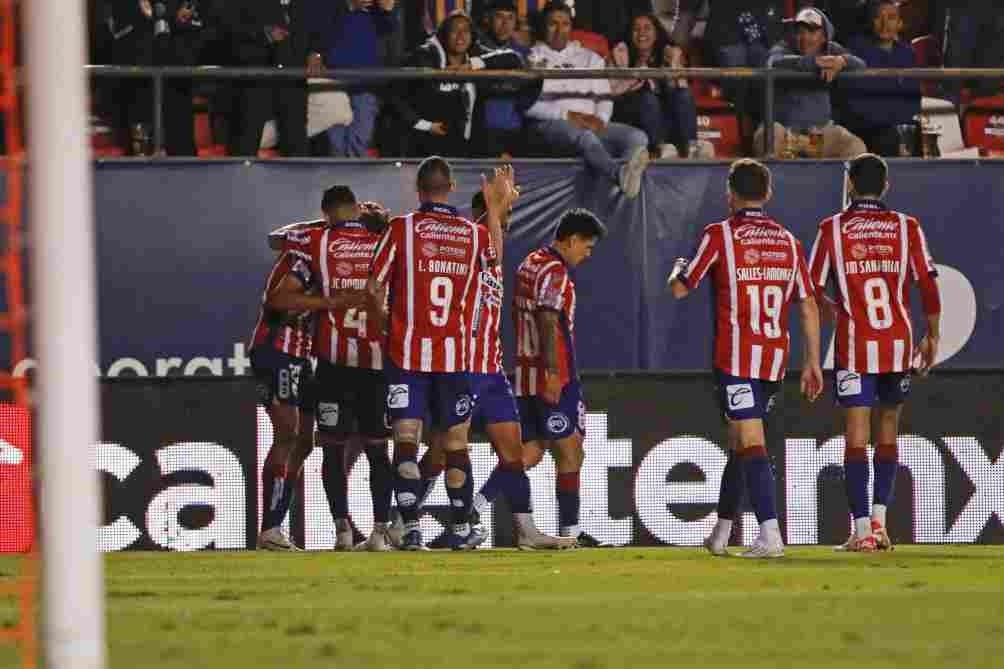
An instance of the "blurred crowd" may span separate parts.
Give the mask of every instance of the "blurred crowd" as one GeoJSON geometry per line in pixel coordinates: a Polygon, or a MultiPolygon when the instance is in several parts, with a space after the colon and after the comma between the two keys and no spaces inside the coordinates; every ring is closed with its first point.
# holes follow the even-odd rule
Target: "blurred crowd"
{"type": "MultiPolygon", "coordinates": [[[[166,66],[216,65],[271,68],[308,67],[310,80],[164,80],[164,150],[167,155],[396,156],[446,155],[455,157],[578,156],[630,193],[649,159],[714,157],[715,143],[698,137],[698,114],[707,97],[728,105],[740,123],[743,153],[765,154],[762,84],[751,80],[689,81],[684,78],[641,80],[580,79],[451,81],[329,82],[341,70],[400,66],[458,70],[719,66],[784,68],[816,73],[816,79],[778,82],[773,148],[834,158],[853,155],[866,148],[884,155],[900,155],[904,129],[916,124],[923,93],[964,104],[970,97],[999,94],[1000,81],[948,82],[923,90],[917,79],[841,79],[841,72],[871,67],[910,67],[935,63],[955,67],[1004,67],[1004,11],[983,0],[586,0],[91,0],[91,62],[99,64],[166,66]]],[[[152,85],[140,79],[95,79],[95,123],[106,129],[110,144],[129,154],[148,155],[152,148],[152,85]]]]}

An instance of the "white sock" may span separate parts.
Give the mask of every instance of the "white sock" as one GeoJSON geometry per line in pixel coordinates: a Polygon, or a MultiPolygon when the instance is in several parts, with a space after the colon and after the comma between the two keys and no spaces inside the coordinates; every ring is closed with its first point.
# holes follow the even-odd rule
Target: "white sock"
{"type": "Polygon", "coordinates": [[[570,526],[561,526],[559,533],[561,537],[571,537],[576,538],[580,535],[581,531],[578,525],[574,525],[570,526]]]}
{"type": "Polygon", "coordinates": [[[777,519],[775,518],[760,523],[760,535],[764,540],[776,542],[781,542],[781,538],[777,519]]]}
{"type": "Polygon", "coordinates": [[[886,518],[887,506],[883,504],[874,504],[872,511],[872,519],[878,522],[882,527],[886,527],[886,518]]]}
{"type": "Polygon", "coordinates": [[[712,543],[716,545],[726,545],[728,542],[731,535],[733,524],[733,520],[730,520],[719,518],[714,527],[711,536],[712,543]]]}
{"type": "Polygon", "coordinates": [[[474,511],[476,511],[479,515],[483,513],[486,508],[490,505],[489,501],[480,493],[477,493],[474,498],[472,505],[474,511]]]}
{"type": "Polygon", "coordinates": [[[855,518],[855,535],[859,538],[867,537],[871,535],[871,519],[867,516],[862,518],[855,518]]]}

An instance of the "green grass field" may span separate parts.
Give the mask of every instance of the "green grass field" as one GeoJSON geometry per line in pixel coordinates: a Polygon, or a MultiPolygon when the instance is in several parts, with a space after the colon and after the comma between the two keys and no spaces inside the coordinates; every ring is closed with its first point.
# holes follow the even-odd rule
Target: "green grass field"
{"type": "MultiPolygon", "coordinates": [[[[669,665],[758,667],[821,666],[999,667],[1004,655],[1004,547],[970,546],[901,547],[889,555],[839,555],[823,548],[794,548],[784,560],[761,562],[710,558],[696,549],[618,549],[526,554],[502,550],[463,554],[436,552],[421,554],[122,553],[106,556],[110,659],[113,667],[229,668],[260,667],[559,667],[579,669],[669,665]]],[[[17,563],[9,557],[0,561],[0,578],[11,578],[17,563]]],[[[14,608],[6,601],[0,609],[0,623],[10,625],[14,608]]],[[[9,648],[1,648],[0,667],[16,665],[9,648]]]]}

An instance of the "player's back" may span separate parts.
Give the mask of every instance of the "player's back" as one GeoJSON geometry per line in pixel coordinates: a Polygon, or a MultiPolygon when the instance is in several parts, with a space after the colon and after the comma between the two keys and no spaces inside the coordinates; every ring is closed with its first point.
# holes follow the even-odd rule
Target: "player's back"
{"type": "Polygon", "coordinates": [[[709,271],[714,284],[716,315],[714,365],[722,371],[736,377],[776,381],[782,379],[787,365],[790,345],[789,326],[789,308],[793,299],[808,297],[810,283],[801,245],[787,229],[758,210],[740,210],[730,218],[707,227],[698,252],[687,271],[688,282],[694,288],[709,271]]]}
{"type": "Polygon", "coordinates": [[[563,386],[573,380],[577,376],[574,349],[574,328],[576,301],[574,282],[561,255],[551,247],[546,247],[530,253],[517,269],[513,291],[513,318],[516,330],[516,395],[521,396],[535,396],[543,382],[544,362],[541,357],[540,333],[537,326],[536,313],[542,309],[556,311],[559,315],[559,333],[557,348],[560,381],[563,386]]]}
{"type": "MultiPolygon", "coordinates": [[[[484,374],[503,374],[501,338],[500,334],[504,296],[504,276],[502,267],[498,262],[480,269],[477,279],[477,290],[470,356],[471,360],[470,368],[472,372],[484,374]]],[[[484,228],[483,234],[488,235],[488,229],[479,223],[479,229],[484,228]]]]}
{"type": "Polygon", "coordinates": [[[919,222],[907,215],[887,208],[878,201],[854,202],[848,210],[822,221],[813,251],[812,272],[814,284],[833,288],[838,308],[836,339],[836,363],[843,369],[871,374],[908,371],[914,338],[909,313],[909,289],[911,279],[917,280],[920,271],[933,276],[935,272],[919,222]]]}
{"type": "MultiPolygon", "coordinates": [[[[373,257],[381,236],[370,231],[358,221],[348,221],[310,232],[309,250],[314,283],[327,298],[343,290],[361,291],[365,289],[373,257]]],[[[318,314],[316,355],[336,365],[380,370],[383,366],[383,332],[371,323],[366,310],[355,308],[341,308],[318,314]]]]}
{"type": "Polygon", "coordinates": [[[490,242],[474,223],[460,216],[454,208],[438,204],[426,204],[416,212],[393,219],[379,244],[373,266],[373,273],[380,282],[386,281],[389,287],[390,321],[388,340],[388,354],[397,367],[407,370],[425,372],[466,372],[469,365],[468,350],[474,311],[477,270],[490,254],[490,242]]]}
{"type": "Polygon", "coordinates": [[[290,314],[269,309],[266,304],[270,296],[279,286],[287,276],[293,275],[306,282],[309,275],[309,232],[299,231],[295,233],[288,233],[281,250],[268,275],[263,293],[258,318],[252,336],[250,348],[267,346],[297,358],[306,358],[312,354],[315,321],[312,313],[290,314]]]}

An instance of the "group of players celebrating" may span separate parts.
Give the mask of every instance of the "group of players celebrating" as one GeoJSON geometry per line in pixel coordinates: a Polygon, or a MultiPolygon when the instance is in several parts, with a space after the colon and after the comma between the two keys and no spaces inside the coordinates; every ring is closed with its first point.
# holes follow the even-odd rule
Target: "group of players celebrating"
{"type": "MultiPolygon", "coordinates": [[[[488,537],[479,515],[500,495],[506,496],[513,511],[518,547],[526,549],[589,547],[601,544],[579,528],[579,475],[584,459],[585,410],[574,349],[576,296],[571,270],[588,258],[607,230],[591,212],[574,208],[559,218],[553,242],[526,257],[516,272],[511,311],[516,333],[514,391],[503,369],[500,330],[505,297],[502,261],[510,214],[519,193],[511,166],[497,169],[472,201],[473,221],[463,218],[448,202],[454,186],[450,164],[433,156],[417,168],[418,210],[392,219],[378,203],[358,203],[350,188],[336,185],[323,193],[323,220],[286,226],[269,236],[279,255],[269,275],[250,356],[261,396],[276,433],[262,473],[263,515],[258,547],[273,550],[297,550],[281,529],[306,457],[317,443],[324,451],[322,478],[336,528],[336,550],[425,550],[419,519],[428,492],[444,470],[452,521],[442,545],[460,550],[477,548],[488,537]],[[560,537],[545,535],[534,525],[527,469],[537,464],[548,450],[556,460],[560,537]],[[375,526],[369,538],[355,546],[348,511],[348,472],[363,451],[368,459],[375,526]],[[500,462],[475,496],[467,444],[472,422],[486,433],[500,462]],[[391,496],[396,497],[398,518],[392,523],[391,496]],[[393,438],[393,460],[387,456],[387,437],[393,438]],[[419,444],[429,446],[419,461],[419,444]]],[[[927,374],[937,355],[940,307],[935,267],[918,220],[887,208],[881,201],[889,186],[888,165],[878,156],[863,154],[847,165],[851,206],[822,222],[807,264],[800,241],[763,211],[773,192],[768,167],[748,158],[733,163],[728,178],[729,219],[705,227],[693,257],[677,259],[667,284],[678,299],[686,296],[710,275],[716,311],[713,365],[719,402],[728,427],[729,458],[722,478],[716,525],[703,546],[714,555],[727,555],[735,517],[747,495],[760,525],[760,535],[742,557],[771,559],[785,554],[775,507],[775,480],[767,452],[764,421],[773,408],[789,358],[788,307],[797,302],[805,349],[800,388],[810,402],[822,395],[819,304],[836,323],[835,395],[846,416],[845,482],[855,526],[840,550],[863,552],[891,549],[885,518],[896,474],[898,424],[913,372],[927,374]],[[910,317],[909,289],[918,284],[927,318],[927,332],[916,344],[910,317]],[[872,418],[877,421],[872,510],[868,494],[872,418]]]]}

